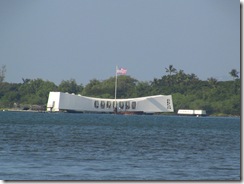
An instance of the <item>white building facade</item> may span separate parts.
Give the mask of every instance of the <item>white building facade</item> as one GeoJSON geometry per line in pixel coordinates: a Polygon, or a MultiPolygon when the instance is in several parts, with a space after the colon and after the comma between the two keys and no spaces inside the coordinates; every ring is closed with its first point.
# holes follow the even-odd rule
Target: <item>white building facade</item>
{"type": "Polygon", "coordinates": [[[88,112],[113,113],[116,106],[118,113],[124,113],[128,112],[135,113],[151,113],[170,112],[174,112],[172,97],[171,95],[161,95],[142,97],[137,98],[119,99],[112,99],[96,98],[78,95],[59,92],[50,92],[47,105],[47,111],[52,112],[66,111],[69,112],[88,112]]]}

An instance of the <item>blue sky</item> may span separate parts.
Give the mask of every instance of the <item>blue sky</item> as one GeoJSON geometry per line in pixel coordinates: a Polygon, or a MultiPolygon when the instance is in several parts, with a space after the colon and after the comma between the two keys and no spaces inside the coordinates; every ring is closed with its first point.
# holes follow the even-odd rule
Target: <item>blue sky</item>
{"type": "Polygon", "coordinates": [[[51,0],[0,0],[0,66],[7,65],[6,82],[22,82],[22,78],[40,78],[54,82],[58,84],[63,80],[75,79],[79,83],[86,84],[92,79],[104,80],[115,75],[115,69],[116,65],[127,68],[127,74],[141,81],[150,81],[166,74],[165,68],[171,64],[178,70],[182,69],[187,73],[193,73],[203,80],[212,77],[222,80],[227,80],[231,79],[229,72],[233,69],[240,71],[240,1],[236,0],[51,0]]]}

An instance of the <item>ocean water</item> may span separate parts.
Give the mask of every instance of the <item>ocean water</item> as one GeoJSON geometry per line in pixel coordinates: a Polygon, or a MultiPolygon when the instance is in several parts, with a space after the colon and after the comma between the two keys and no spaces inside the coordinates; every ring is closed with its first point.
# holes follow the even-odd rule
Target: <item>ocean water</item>
{"type": "Polygon", "coordinates": [[[161,180],[240,180],[240,118],[198,117],[161,116],[157,115],[132,115],[126,116],[122,115],[102,114],[44,113],[18,112],[0,112],[0,180],[7,180],[126,180],[161,180]]]}

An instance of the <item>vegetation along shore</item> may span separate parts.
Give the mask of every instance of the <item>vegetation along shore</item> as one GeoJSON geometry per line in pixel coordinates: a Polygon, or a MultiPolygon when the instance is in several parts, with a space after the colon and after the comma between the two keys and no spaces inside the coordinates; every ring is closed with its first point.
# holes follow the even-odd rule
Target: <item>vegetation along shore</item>
{"type": "MultiPolygon", "coordinates": [[[[227,81],[219,81],[215,78],[211,77],[206,80],[201,80],[194,74],[187,74],[182,70],[176,70],[171,64],[168,68],[164,68],[167,74],[159,78],[155,78],[151,81],[140,81],[128,75],[118,76],[117,98],[129,98],[163,94],[164,95],[172,94],[175,112],[176,114],[179,109],[202,109],[206,110],[208,115],[223,116],[240,116],[241,111],[241,94],[240,79],[236,69],[232,69],[229,73],[233,78],[233,80],[227,81]]],[[[50,81],[45,81],[39,78],[37,79],[22,79],[23,83],[11,83],[3,81],[5,78],[6,66],[2,66],[0,70],[0,109],[9,109],[28,110],[41,111],[45,110],[48,98],[49,91],[57,91],[85,95],[85,96],[107,98],[114,98],[114,85],[115,77],[111,77],[105,80],[92,79],[87,85],[77,84],[75,79],[64,80],[58,85],[50,81]]]]}

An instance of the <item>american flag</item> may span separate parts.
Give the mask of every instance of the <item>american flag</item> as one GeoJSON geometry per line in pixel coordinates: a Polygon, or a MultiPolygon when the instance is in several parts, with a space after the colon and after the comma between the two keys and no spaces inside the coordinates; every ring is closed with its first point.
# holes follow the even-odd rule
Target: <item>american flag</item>
{"type": "Polygon", "coordinates": [[[117,69],[116,73],[118,74],[125,75],[127,71],[128,70],[124,68],[121,68],[117,69]]]}

